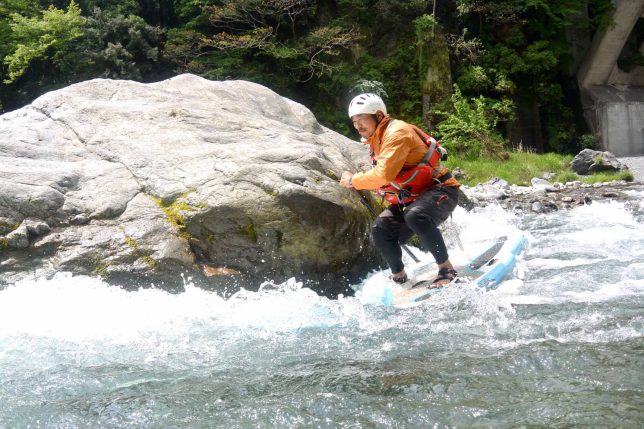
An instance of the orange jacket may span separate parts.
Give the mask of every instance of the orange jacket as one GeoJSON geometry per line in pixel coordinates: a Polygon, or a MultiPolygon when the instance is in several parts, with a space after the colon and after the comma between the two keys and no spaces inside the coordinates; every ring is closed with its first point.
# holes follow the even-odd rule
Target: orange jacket
{"type": "MultiPolygon", "coordinates": [[[[427,146],[413,129],[405,121],[394,119],[388,115],[381,120],[372,136],[363,143],[369,145],[377,164],[371,170],[354,174],[352,178],[352,185],[357,189],[377,189],[388,184],[404,169],[413,168],[420,162],[427,151],[427,146]]],[[[459,186],[459,182],[453,177],[444,182],[442,186],[459,186]]],[[[441,173],[441,175],[448,173],[446,168],[441,173]]]]}

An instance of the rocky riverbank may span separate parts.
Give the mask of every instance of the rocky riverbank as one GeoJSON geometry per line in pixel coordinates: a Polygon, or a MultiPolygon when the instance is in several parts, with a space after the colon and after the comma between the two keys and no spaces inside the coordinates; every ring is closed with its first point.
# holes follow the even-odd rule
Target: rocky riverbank
{"type": "Polygon", "coordinates": [[[530,187],[510,185],[505,181],[500,179],[494,179],[486,183],[471,187],[463,186],[461,205],[468,209],[485,206],[491,204],[498,204],[505,209],[520,213],[546,213],[559,210],[569,209],[586,204],[591,204],[595,201],[605,201],[609,200],[626,201],[639,207],[644,189],[644,184],[640,181],[627,182],[619,181],[591,184],[584,184],[578,181],[566,183],[551,183],[544,179],[534,178],[530,187]]]}

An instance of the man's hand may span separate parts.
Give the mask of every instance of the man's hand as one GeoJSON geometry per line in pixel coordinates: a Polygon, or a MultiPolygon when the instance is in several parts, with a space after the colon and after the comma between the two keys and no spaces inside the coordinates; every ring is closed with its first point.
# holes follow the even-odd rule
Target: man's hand
{"type": "Polygon", "coordinates": [[[342,187],[349,188],[353,188],[353,185],[351,184],[351,180],[354,174],[348,171],[344,171],[339,182],[342,187]]]}

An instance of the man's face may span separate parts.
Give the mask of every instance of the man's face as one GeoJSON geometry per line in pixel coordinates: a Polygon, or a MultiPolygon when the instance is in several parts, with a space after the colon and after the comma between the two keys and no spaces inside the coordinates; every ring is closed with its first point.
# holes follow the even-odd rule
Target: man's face
{"type": "Polygon", "coordinates": [[[367,139],[373,135],[376,129],[377,125],[377,121],[374,115],[370,114],[357,114],[352,117],[353,126],[363,138],[367,139]]]}

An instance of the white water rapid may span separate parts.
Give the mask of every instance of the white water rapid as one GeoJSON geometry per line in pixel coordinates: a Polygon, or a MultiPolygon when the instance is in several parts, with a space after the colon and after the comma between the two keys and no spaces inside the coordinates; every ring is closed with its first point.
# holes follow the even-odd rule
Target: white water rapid
{"type": "Polygon", "coordinates": [[[51,280],[31,279],[0,290],[0,428],[176,428],[199,427],[244,428],[310,427],[329,428],[441,427],[641,427],[644,417],[644,311],[644,212],[620,203],[597,203],[553,214],[515,216],[495,207],[468,213],[459,208],[445,228],[451,254],[459,256],[459,239],[465,249],[509,231],[522,230],[529,241],[511,278],[489,293],[466,284],[455,285],[416,308],[404,310],[365,305],[352,296],[330,301],[300,286],[296,278],[281,285],[266,285],[258,292],[243,291],[227,300],[187,284],[185,293],[175,295],[153,289],[129,292],[94,279],[60,274],[51,280]]]}

